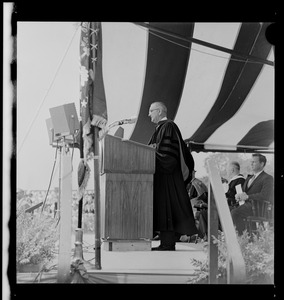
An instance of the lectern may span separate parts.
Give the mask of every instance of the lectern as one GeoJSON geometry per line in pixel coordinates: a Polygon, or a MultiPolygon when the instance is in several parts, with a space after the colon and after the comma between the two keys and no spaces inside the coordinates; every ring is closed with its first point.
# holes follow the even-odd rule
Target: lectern
{"type": "Polygon", "coordinates": [[[101,142],[101,193],[101,236],[105,242],[105,249],[110,251],[129,250],[150,250],[153,233],[153,175],[155,171],[155,148],[129,140],[125,140],[111,135],[106,135],[101,142]]]}

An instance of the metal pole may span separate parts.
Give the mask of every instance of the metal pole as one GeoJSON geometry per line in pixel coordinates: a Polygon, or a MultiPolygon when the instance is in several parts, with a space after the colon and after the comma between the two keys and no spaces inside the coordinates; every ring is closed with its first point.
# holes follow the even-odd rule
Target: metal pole
{"type": "MultiPolygon", "coordinates": [[[[83,199],[83,195],[82,197],[79,201],[78,206],[78,226],[76,230],[75,241],[75,245],[74,260],[79,259],[83,260],[83,246],[82,248],[83,242],[83,238],[82,219],[83,199]]],[[[84,157],[83,149],[83,145],[82,130],[83,132],[82,125],[82,121],[80,121],[80,139],[79,143],[80,157],[82,160],[84,157]]],[[[83,182],[78,182],[79,187],[82,183],[83,182]]]]}
{"type": "MultiPolygon", "coordinates": [[[[82,121],[80,121],[80,129],[79,133],[80,135],[79,146],[80,154],[80,158],[83,159],[84,157],[83,145],[84,143],[82,135],[83,133],[82,121]]],[[[83,199],[83,195],[82,197],[79,201],[78,208],[78,228],[82,228],[82,217],[83,199]]],[[[78,182],[79,187],[81,183],[82,182],[78,182]]]]}
{"type": "Polygon", "coordinates": [[[60,216],[61,200],[61,187],[62,175],[61,171],[62,173],[62,167],[61,169],[62,163],[62,152],[63,146],[60,146],[59,149],[59,155],[60,153],[59,160],[59,182],[58,199],[58,209],[57,207],[58,215],[58,220],[60,220],[60,216]]]}
{"type": "Polygon", "coordinates": [[[95,190],[94,197],[94,209],[95,237],[95,268],[97,269],[101,269],[101,226],[100,221],[101,223],[100,212],[100,180],[99,159],[99,152],[98,131],[99,131],[98,127],[94,127],[94,139],[93,137],[94,153],[95,157],[94,162],[94,192],[95,190]]]}
{"type": "Polygon", "coordinates": [[[82,211],[83,201],[83,197],[79,200],[78,209],[78,228],[82,228],[82,211]]]}
{"type": "Polygon", "coordinates": [[[75,243],[74,260],[79,259],[83,260],[83,238],[82,219],[82,211],[83,197],[79,200],[78,211],[78,227],[75,231],[75,243]]]}

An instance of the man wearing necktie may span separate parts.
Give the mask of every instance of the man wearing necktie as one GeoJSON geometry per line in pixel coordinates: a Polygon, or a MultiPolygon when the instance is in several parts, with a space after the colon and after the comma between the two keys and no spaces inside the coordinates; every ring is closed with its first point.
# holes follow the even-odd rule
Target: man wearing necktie
{"type": "Polygon", "coordinates": [[[256,152],[255,154],[252,154],[251,165],[252,175],[248,175],[242,187],[243,192],[235,195],[235,198],[239,205],[231,211],[232,218],[237,231],[241,235],[246,228],[244,220],[247,216],[252,216],[253,214],[251,202],[250,200],[253,199],[259,201],[264,201],[264,200],[273,202],[273,196],[274,182],[273,177],[265,172],[264,169],[267,160],[265,156],[256,152]]]}
{"type": "Polygon", "coordinates": [[[152,122],[158,125],[149,142],[156,150],[156,167],[154,176],[153,201],[153,230],[160,232],[161,245],[152,249],[152,250],[165,251],[171,251],[175,250],[175,243],[180,235],[192,236],[198,233],[195,223],[194,217],[189,197],[185,186],[190,182],[194,168],[194,161],[190,152],[182,138],[179,128],[172,120],[167,119],[167,108],[163,102],[153,102],[149,109],[149,116],[152,122]]]}

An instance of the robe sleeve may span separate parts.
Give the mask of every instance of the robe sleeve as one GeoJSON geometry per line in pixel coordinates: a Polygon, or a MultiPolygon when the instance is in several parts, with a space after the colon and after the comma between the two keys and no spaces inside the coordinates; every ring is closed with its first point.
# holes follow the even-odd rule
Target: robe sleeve
{"type": "Polygon", "coordinates": [[[157,144],[156,153],[156,171],[164,173],[169,174],[173,172],[180,160],[180,154],[179,143],[177,135],[172,125],[170,123],[163,127],[160,138],[157,144]]]}
{"type": "Polygon", "coordinates": [[[235,190],[236,185],[241,184],[242,186],[245,180],[244,178],[239,178],[237,179],[233,181],[232,180],[232,184],[229,184],[229,188],[227,192],[225,194],[228,199],[232,199],[235,200],[236,188],[235,190]]]}

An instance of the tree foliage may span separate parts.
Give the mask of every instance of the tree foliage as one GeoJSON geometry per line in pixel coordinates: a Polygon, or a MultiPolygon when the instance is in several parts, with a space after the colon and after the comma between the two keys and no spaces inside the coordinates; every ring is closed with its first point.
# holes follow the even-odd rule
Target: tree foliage
{"type": "MultiPolygon", "coordinates": [[[[242,236],[238,236],[238,240],[245,263],[246,271],[246,284],[269,284],[273,283],[274,273],[274,232],[273,227],[268,226],[265,228],[260,226],[257,233],[253,235],[252,240],[246,230],[242,236]]],[[[218,244],[218,272],[217,277],[221,283],[226,283],[227,277],[227,263],[228,253],[224,233],[219,230],[218,238],[213,236],[213,243],[218,244]]],[[[209,257],[202,261],[194,259],[192,261],[193,265],[196,267],[195,276],[189,283],[208,283],[209,269],[209,257]]],[[[205,244],[204,249],[208,253],[208,244],[205,244]]]]}

